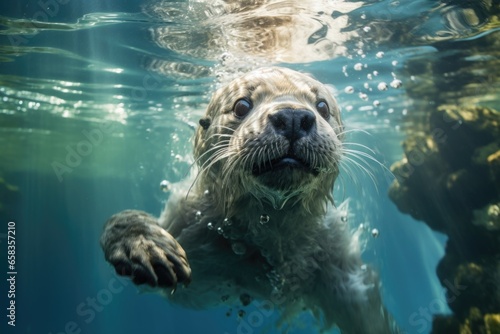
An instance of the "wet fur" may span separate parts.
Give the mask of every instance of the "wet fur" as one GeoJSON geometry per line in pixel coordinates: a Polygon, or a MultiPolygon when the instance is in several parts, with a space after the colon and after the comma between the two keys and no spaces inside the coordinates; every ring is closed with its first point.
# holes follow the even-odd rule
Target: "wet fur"
{"type": "Polygon", "coordinates": [[[133,221],[143,213],[129,211],[113,216],[107,224],[101,240],[108,261],[114,264],[118,273],[130,276],[138,283],[149,283],[174,302],[188,307],[200,309],[221,305],[247,304],[250,299],[280,313],[283,321],[291,320],[303,310],[311,310],[323,330],[338,325],[342,332],[351,334],[396,332],[380,298],[378,281],[375,273],[361,263],[358,235],[351,232],[339,209],[334,208],[331,194],[341,157],[343,132],[338,108],[331,94],[325,86],[305,75],[282,68],[266,68],[249,73],[217,91],[207,109],[206,122],[196,131],[194,155],[199,169],[192,178],[175,187],[167,204],[158,221],[150,216],[133,221]],[[283,155],[291,146],[268,126],[268,116],[283,108],[305,108],[316,113],[316,128],[314,134],[293,144],[296,154],[310,162],[314,174],[292,169],[256,176],[251,173],[255,166],[263,166],[274,156],[283,155]],[[253,103],[253,111],[243,119],[235,118],[232,112],[235,100],[247,96],[253,103]],[[135,241],[141,238],[150,239],[162,245],[157,249],[140,252],[133,258],[129,254],[142,245],[135,241]],[[328,102],[331,114],[326,118],[315,112],[315,103],[319,98],[328,102]],[[171,295],[171,289],[178,281],[192,283],[171,295]],[[179,244],[160,242],[164,230],[179,244]],[[270,221],[262,223],[261,216],[268,217],[270,221]]]}

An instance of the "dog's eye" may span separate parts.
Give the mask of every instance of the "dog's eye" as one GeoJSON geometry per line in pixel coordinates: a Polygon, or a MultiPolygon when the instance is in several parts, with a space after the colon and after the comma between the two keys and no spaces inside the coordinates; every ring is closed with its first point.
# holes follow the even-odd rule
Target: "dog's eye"
{"type": "Polygon", "coordinates": [[[321,100],[316,104],[316,108],[319,113],[324,119],[328,120],[330,116],[330,112],[328,104],[325,101],[321,100]]]}
{"type": "Polygon", "coordinates": [[[253,106],[252,105],[251,101],[245,98],[236,101],[233,108],[233,112],[235,116],[239,118],[243,118],[247,116],[247,115],[251,110],[253,106]]]}

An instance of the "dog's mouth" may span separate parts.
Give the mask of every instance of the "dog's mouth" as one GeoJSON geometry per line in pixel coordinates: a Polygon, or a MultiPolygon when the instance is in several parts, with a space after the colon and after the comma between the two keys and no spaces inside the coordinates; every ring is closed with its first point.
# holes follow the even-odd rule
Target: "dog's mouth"
{"type": "Polygon", "coordinates": [[[318,173],[309,163],[292,154],[287,154],[287,155],[271,160],[264,162],[263,164],[255,165],[252,170],[252,174],[255,176],[259,176],[270,172],[274,172],[290,170],[300,170],[304,172],[312,174],[316,176],[318,173]]]}

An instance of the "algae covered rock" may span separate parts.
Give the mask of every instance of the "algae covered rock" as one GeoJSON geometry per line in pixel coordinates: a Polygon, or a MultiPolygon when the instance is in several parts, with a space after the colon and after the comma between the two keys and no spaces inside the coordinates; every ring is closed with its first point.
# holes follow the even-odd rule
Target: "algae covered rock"
{"type": "Polygon", "coordinates": [[[488,314],[484,315],[476,308],[471,308],[468,315],[463,323],[461,324],[452,316],[439,316],[435,317],[433,323],[432,334],[442,333],[473,334],[500,334],[500,314],[488,314]]]}
{"type": "Polygon", "coordinates": [[[498,315],[500,311],[500,143],[500,113],[494,109],[476,106],[461,106],[444,104],[430,112],[419,132],[410,134],[403,144],[404,158],[391,166],[395,179],[389,190],[389,196],[401,211],[423,221],[433,229],[447,234],[448,238],[445,255],[438,265],[437,274],[442,284],[447,289],[447,302],[454,314],[450,316],[435,316],[432,333],[498,333],[498,315]]]}

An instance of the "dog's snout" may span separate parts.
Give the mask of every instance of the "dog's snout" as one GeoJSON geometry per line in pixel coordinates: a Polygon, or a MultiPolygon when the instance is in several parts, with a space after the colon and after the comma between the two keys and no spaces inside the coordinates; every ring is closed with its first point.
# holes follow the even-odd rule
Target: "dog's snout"
{"type": "Polygon", "coordinates": [[[314,113],[308,110],[298,109],[283,109],[273,114],[269,115],[270,122],[276,132],[291,141],[294,141],[310,134],[311,130],[314,128],[316,117],[314,113]]]}

